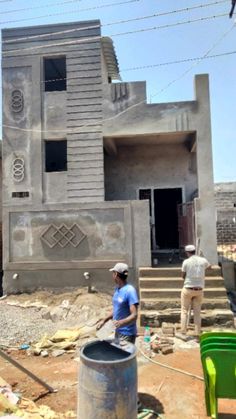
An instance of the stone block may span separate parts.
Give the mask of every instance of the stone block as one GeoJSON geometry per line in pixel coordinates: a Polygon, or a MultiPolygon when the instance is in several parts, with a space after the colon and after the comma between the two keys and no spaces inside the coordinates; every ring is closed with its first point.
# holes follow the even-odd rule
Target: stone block
{"type": "Polygon", "coordinates": [[[161,349],[162,354],[166,355],[172,353],[173,353],[174,349],[173,351],[173,346],[166,346],[161,349]]]}
{"type": "Polygon", "coordinates": [[[163,335],[168,336],[174,336],[175,334],[175,329],[173,325],[173,324],[163,322],[162,325],[162,331],[163,335]]]}

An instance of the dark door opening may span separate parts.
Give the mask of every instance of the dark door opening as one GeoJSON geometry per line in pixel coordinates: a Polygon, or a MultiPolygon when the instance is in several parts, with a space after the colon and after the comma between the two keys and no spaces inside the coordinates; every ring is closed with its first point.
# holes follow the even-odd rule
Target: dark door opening
{"type": "Polygon", "coordinates": [[[155,220],[155,235],[157,247],[160,249],[179,249],[178,217],[177,205],[182,203],[182,188],[172,188],[170,189],[154,189],[154,198],[155,220]]]}

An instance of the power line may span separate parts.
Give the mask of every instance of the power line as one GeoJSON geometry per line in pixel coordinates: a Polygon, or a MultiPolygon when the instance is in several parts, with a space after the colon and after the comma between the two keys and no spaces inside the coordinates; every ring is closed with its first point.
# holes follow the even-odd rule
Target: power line
{"type": "Polygon", "coordinates": [[[82,1],[84,0],[67,0],[65,1],[52,4],[48,4],[39,6],[35,6],[31,7],[17,9],[9,10],[1,12],[0,13],[1,14],[8,14],[22,12],[22,11],[35,10],[45,8],[49,8],[61,5],[69,4],[73,3],[77,3],[82,1]]]}
{"type": "Polygon", "coordinates": [[[222,0],[213,2],[210,3],[197,5],[190,7],[173,10],[165,12],[158,13],[151,15],[143,16],[126,20],[121,20],[116,22],[112,22],[104,25],[106,26],[118,24],[129,23],[134,21],[138,21],[156,17],[162,17],[167,15],[180,13],[185,12],[187,12],[198,9],[202,9],[208,7],[216,5],[223,3],[228,3],[228,0],[222,0]]]}
{"type": "Polygon", "coordinates": [[[0,21],[0,24],[13,23],[21,22],[26,21],[44,18],[46,17],[50,17],[63,15],[67,14],[78,13],[82,12],[95,10],[122,5],[132,3],[140,2],[142,0],[130,0],[121,2],[115,3],[111,3],[92,7],[84,9],[78,9],[71,11],[67,11],[61,12],[38,16],[20,19],[5,21],[0,21]]]}
{"type": "MultiPolygon", "coordinates": [[[[112,37],[121,36],[134,34],[157,30],[166,29],[171,27],[175,27],[183,25],[188,24],[219,18],[226,16],[228,14],[219,14],[221,15],[216,15],[205,17],[203,17],[191,20],[184,21],[152,27],[123,32],[112,34],[108,36],[112,37]]],[[[49,44],[29,47],[16,49],[2,52],[3,57],[19,51],[22,52],[31,50],[35,50],[47,48],[57,46],[71,46],[86,42],[91,42],[95,40],[98,40],[102,38],[101,36],[93,36],[95,37],[90,37],[77,40],[49,44]]]]}
{"type": "Polygon", "coordinates": [[[180,80],[187,74],[197,65],[211,53],[215,47],[219,45],[222,40],[235,28],[235,22],[231,27],[222,34],[214,43],[206,52],[203,56],[203,57],[198,60],[190,67],[179,76],[166,85],[163,89],[160,90],[156,93],[152,95],[151,94],[151,99],[156,96],[160,94],[176,82],[180,80]]]}
{"type": "MultiPolygon", "coordinates": [[[[35,6],[31,7],[16,9],[5,11],[0,12],[0,14],[8,14],[31,10],[36,10],[44,8],[52,7],[56,6],[69,4],[73,3],[77,3],[82,1],[84,0],[67,0],[65,1],[64,1],[52,4],[53,5],[49,4],[39,6],[35,6]]],[[[200,8],[204,8],[228,2],[228,0],[219,0],[210,3],[198,5],[190,7],[177,10],[173,10],[172,13],[175,13],[185,11],[189,11],[200,8]]],[[[160,13],[159,16],[164,15],[166,14],[164,13],[160,13]]]]}
{"type": "MultiPolygon", "coordinates": [[[[206,56],[196,57],[192,57],[179,60],[165,62],[134,67],[126,68],[120,70],[121,73],[140,70],[160,67],[165,66],[180,64],[197,61],[200,60],[213,59],[236,54],[236,50],[232,50],[234,51],[228,51],[217,54],[210,55],[206,56]]],[[[34,85],[42,84],[46,84],[54,82],[62,81],[66,81],[69,79],[66,77],[64,78],[60,78],[47,80],[35,81],[29,81],[28,84],[34,85]]],[[[76,77],[70,77],[69,81],[70,80],[75,80],[78,78],[76,77]]],[[[0,87],[2,87],[1,84],[0,87]]]]}
{"type": "MultiPolygon", "coordinates": [[[[101,27],[111,26],[112,25],[123,24],[137,21],[151,19],[149,18],[161,17],[172,14],[174,14],[191,11],[191,10],[202,9],[205,7],[207,7],[215,5],[222,3],[228,2],[228,0],[220,0],[222,1],[217,1],[205,4],[196,5],[191,7],[172,10],[160,13],[156,13],[151,15],[143,16],[138,17],[125,20],[114,21],[109,23],[101,24],[101,27]]],[[[18,41],[22,41],[36,39],[40,39],[51,35],[52,36],[71,33],[81,30],[88,29],[92,27],[87,27],[89,28],[75,28],[62,31],[58,31],[53,33],[49,33],[36,35],[32,35],[25,37],[14,38],[9,40],[3,40],[2,43],[10,43],[18,41]]]]}
{"type": "Polygon", "coordinates": [[[154,64],[147,65],[138,67],[134,67],[123,69],[120,70],[121,73],[130,71],[134,71],[139,70],[153,68],[172,65],[185,63],[195,61],[209,59],[222,57],[231,55],[236,54],[236,50],[232,51],[230,51],[212,55],[198,57],[188,58],[180,60],[166,62],[154,64]]]}
{"type": "Polygon", "coordinates": [[[201,17],[196,19],[178,22],[170,24],[160,25],[162,26],[157,26],[149,28],[139,29],[137,30],[124,32],[115,34],[111,34],[110,37],[127,35],[131,34],[144,32],[151,31],[155,30],[166,29],[170,27],[174,27],[198,22],[203,21],[209,20],[222,17],[227,16],[227,14],[218,14],[220,15],[216,15],[205,17],[201,17]]]}
{"type": "MultiPolygon", "coordinates": [[[[222,40],[235,28],[235,22],[227,31],[223,33],[219,39],[215,41],[211,48],[209,48],[206,52],[196,63],[186,70],[179,76],[170,82],[164,87],[156,93],[151,96],[152,98],[162,93],[166,90],[172,85],[181,79],[193,69],[197,65],[201,62],[203,58],[206,58],[215,47],[219,45],[222,40]]],[[[61,130],[46,130],[26,129],[3,124],[4,128],[26,132],[39,132],[41,133],[46,132],[46,133],[50,132],[54,132],[75,133],[78,129],[78,127],[73,129],[61,130]]],[[[146,99],[139,102],[130,106],[124,110],[111,117],[102,120],[102,122],[108,122],[115,119],[138,106],[146,103],[146,99]]],[[[83,124],[79,126],[79,128],[84,127],[89,127],[102,125],[98,123],[93,123],[91,124],[83,124]]]]}

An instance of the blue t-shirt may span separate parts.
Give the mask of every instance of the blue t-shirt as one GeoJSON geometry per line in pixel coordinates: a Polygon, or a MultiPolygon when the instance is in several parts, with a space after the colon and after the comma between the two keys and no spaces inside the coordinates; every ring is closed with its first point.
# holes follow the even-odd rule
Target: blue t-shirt
{"type": "MultiPolygon", "coordinates": [[[[127,284],[120,288],[116,288],[113,297],[112,301],[113,305],[113,320],[121,320],[128,317],[131,314],[130,309],[131,305],[139,304],[137,293],[134,287],[129,284],[127,284]]],[[[116,330],[120,333],[128,336],[132,335],[136,335],[137,333],[136,321],[119,328],[116,330]]]]}

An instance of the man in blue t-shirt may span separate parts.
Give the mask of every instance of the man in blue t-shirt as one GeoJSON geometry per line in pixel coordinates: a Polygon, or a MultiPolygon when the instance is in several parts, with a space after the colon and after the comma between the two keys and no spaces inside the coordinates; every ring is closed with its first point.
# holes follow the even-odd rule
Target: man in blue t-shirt
{"type": "Polygon", "coordinates": [[[138,312],[138,305],[139,303],[137,293],[134,287],[127,283],[128,271],[128,265],[123,263],[118,263],[111,269],[109,270],[113,272],[113,278],[115,282],[116,286],[112,301],[113,309],[105,319],[101,320],[98,324],[97,329],[100,329],[108,320],[113,319],[116,330],[116,338],[130,342],[135,343],[137,332],[137,328],[136,324],[138,312]]]}

